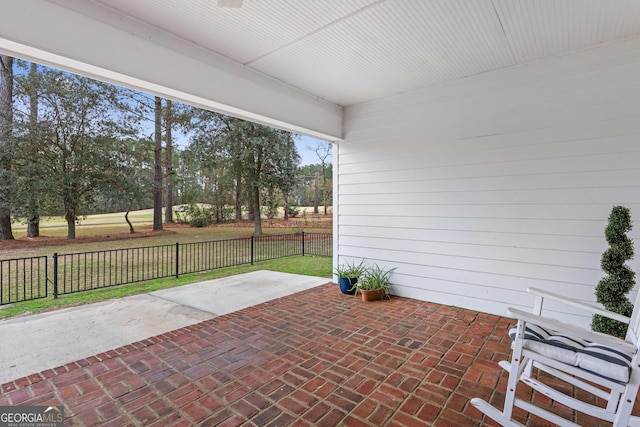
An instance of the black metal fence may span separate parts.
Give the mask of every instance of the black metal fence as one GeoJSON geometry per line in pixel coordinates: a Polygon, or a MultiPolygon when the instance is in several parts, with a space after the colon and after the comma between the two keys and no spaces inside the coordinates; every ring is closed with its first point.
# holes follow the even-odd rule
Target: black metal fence
{"type": "Polygon", "coordinates": [[[160,246],[154,246],[65,254],[53,254],[53,295],[67,294],[119,285],[175,276],[175,252],[176,245],[164,245],[160,246]]]}
{"type": "Polygon", "coordinates": [[[37,257],[31,257],[2,260],[0,262],[0,305],[46,297],[47,293],[48,261],[47,256],[39,256],[37,257]]]}
{"type": "Polygon", "coordinates": [[[50,269],[48,256],[0,260],[0,305],[46,297],[50,292],[54,296],[120,285],[183,275],[286,257],[302,255],[331,257],[332,253],[332,234],[328,233],[303,233],[273,235],[190,243],[186,243],[66,254],[53,253],[50,269]]]}

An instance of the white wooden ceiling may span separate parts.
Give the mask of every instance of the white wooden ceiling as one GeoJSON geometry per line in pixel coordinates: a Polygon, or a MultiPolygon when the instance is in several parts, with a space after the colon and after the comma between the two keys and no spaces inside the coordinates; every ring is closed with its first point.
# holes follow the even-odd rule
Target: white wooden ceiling
{"type": "Polygon", "coordinates": [[[241,8],[220,8],[215,0],[52,0],[64,7],[82,9],[77,5],[91,1],[123,18],[118,25],[134,34],[166,44],[167,34],[224,56],[246,67],[341,106],[356,104],[433,85],[438,85],[477,74],[640,35],[640,1],[636,0],[244,0],[241,8]]]}
{"type": "Polygon", "coordinates": [[[459,80],[475,75],[627,39],[640,44],[640,0],[243,0],[240,8],[219,7],[218,0],[3,0],[0,12],[0,52],[74,72],[208,109],[332,141],[343,139],[344,107],[459,80]]]}

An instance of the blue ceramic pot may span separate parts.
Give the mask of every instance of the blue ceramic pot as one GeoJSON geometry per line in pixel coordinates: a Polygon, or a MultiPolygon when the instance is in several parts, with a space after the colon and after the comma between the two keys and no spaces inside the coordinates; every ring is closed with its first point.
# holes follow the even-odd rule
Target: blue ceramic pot
{"type": "Polygon", "coordinates": [[[355,293],[355,289],[352,290],[353,286],[357,283],[358,278],[344,278],[344,277],[339,279],[339,283],[340,289],[342,293],[352,295],[355,293]]]}

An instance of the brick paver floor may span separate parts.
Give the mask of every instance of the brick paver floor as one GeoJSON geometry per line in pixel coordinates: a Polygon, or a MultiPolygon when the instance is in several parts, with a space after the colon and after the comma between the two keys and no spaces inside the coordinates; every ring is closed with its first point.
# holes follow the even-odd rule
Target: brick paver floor
{"type": "MultiPolygon", "coordinates": [[[[367,302],[340,293],[336,285],[328,284],[310,290],[248,308],[20,379],[1,386],[0,405],[64,405],[66,425],[105,426],[137,425],[142,426],[413,426],[481,426],[483,417],[469,403],[469,398],[479,396],[501,405],[506,378],[496,363],[509,357],[510,345],[506,332],[512,320],[463,309],[396,297],[389,301],[367,302]]],[[[529,426],[545,425],[528,419],[529,426]]]]}

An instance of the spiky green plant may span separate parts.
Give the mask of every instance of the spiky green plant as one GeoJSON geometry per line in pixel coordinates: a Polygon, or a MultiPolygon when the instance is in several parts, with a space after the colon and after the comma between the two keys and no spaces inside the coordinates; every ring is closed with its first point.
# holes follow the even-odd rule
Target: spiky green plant
{"type": "Polygon", "coordinates": [[[359,264],[356,264],[355,261],[351,262],[347,261],[343,264],[339,265],[334,271],[336,275],[340,278],[359,278],[367,269],[364,260],[361,260],[359,264]]]}
{"type": "MultiPolygon", "coordinates": [[[[631,316],[633,309],[633,304],[628,300],[627,295],[633,288],[635,284],[635,273],[624,263],[633,258],[634,252],[633,241],[626,235],[632,228],[631,214],[628,208],[621,206],[614,206],[611,212],[605,232],[606,239],[610,247],[602,254],[601,267],[606,274],[597,285],[595,293],[598,301],[608,310],[627,316],[631,316]]],[[[620,337],[626,336],[627,324],[595,314],[592,321],[592,330],[620,337]]]]}
{"type": "Polygon", "coordinates": [[[397,268],[386,269],[375,264],[374,266],[369,268],[365,271],[361,280],[358,284],[353,287],[356,289],[356,296],[359,290],[367,290],[382,289],[386,298],[389,298],[389,289],[390,285],[389,280],[391,273],[397,268]]]}

